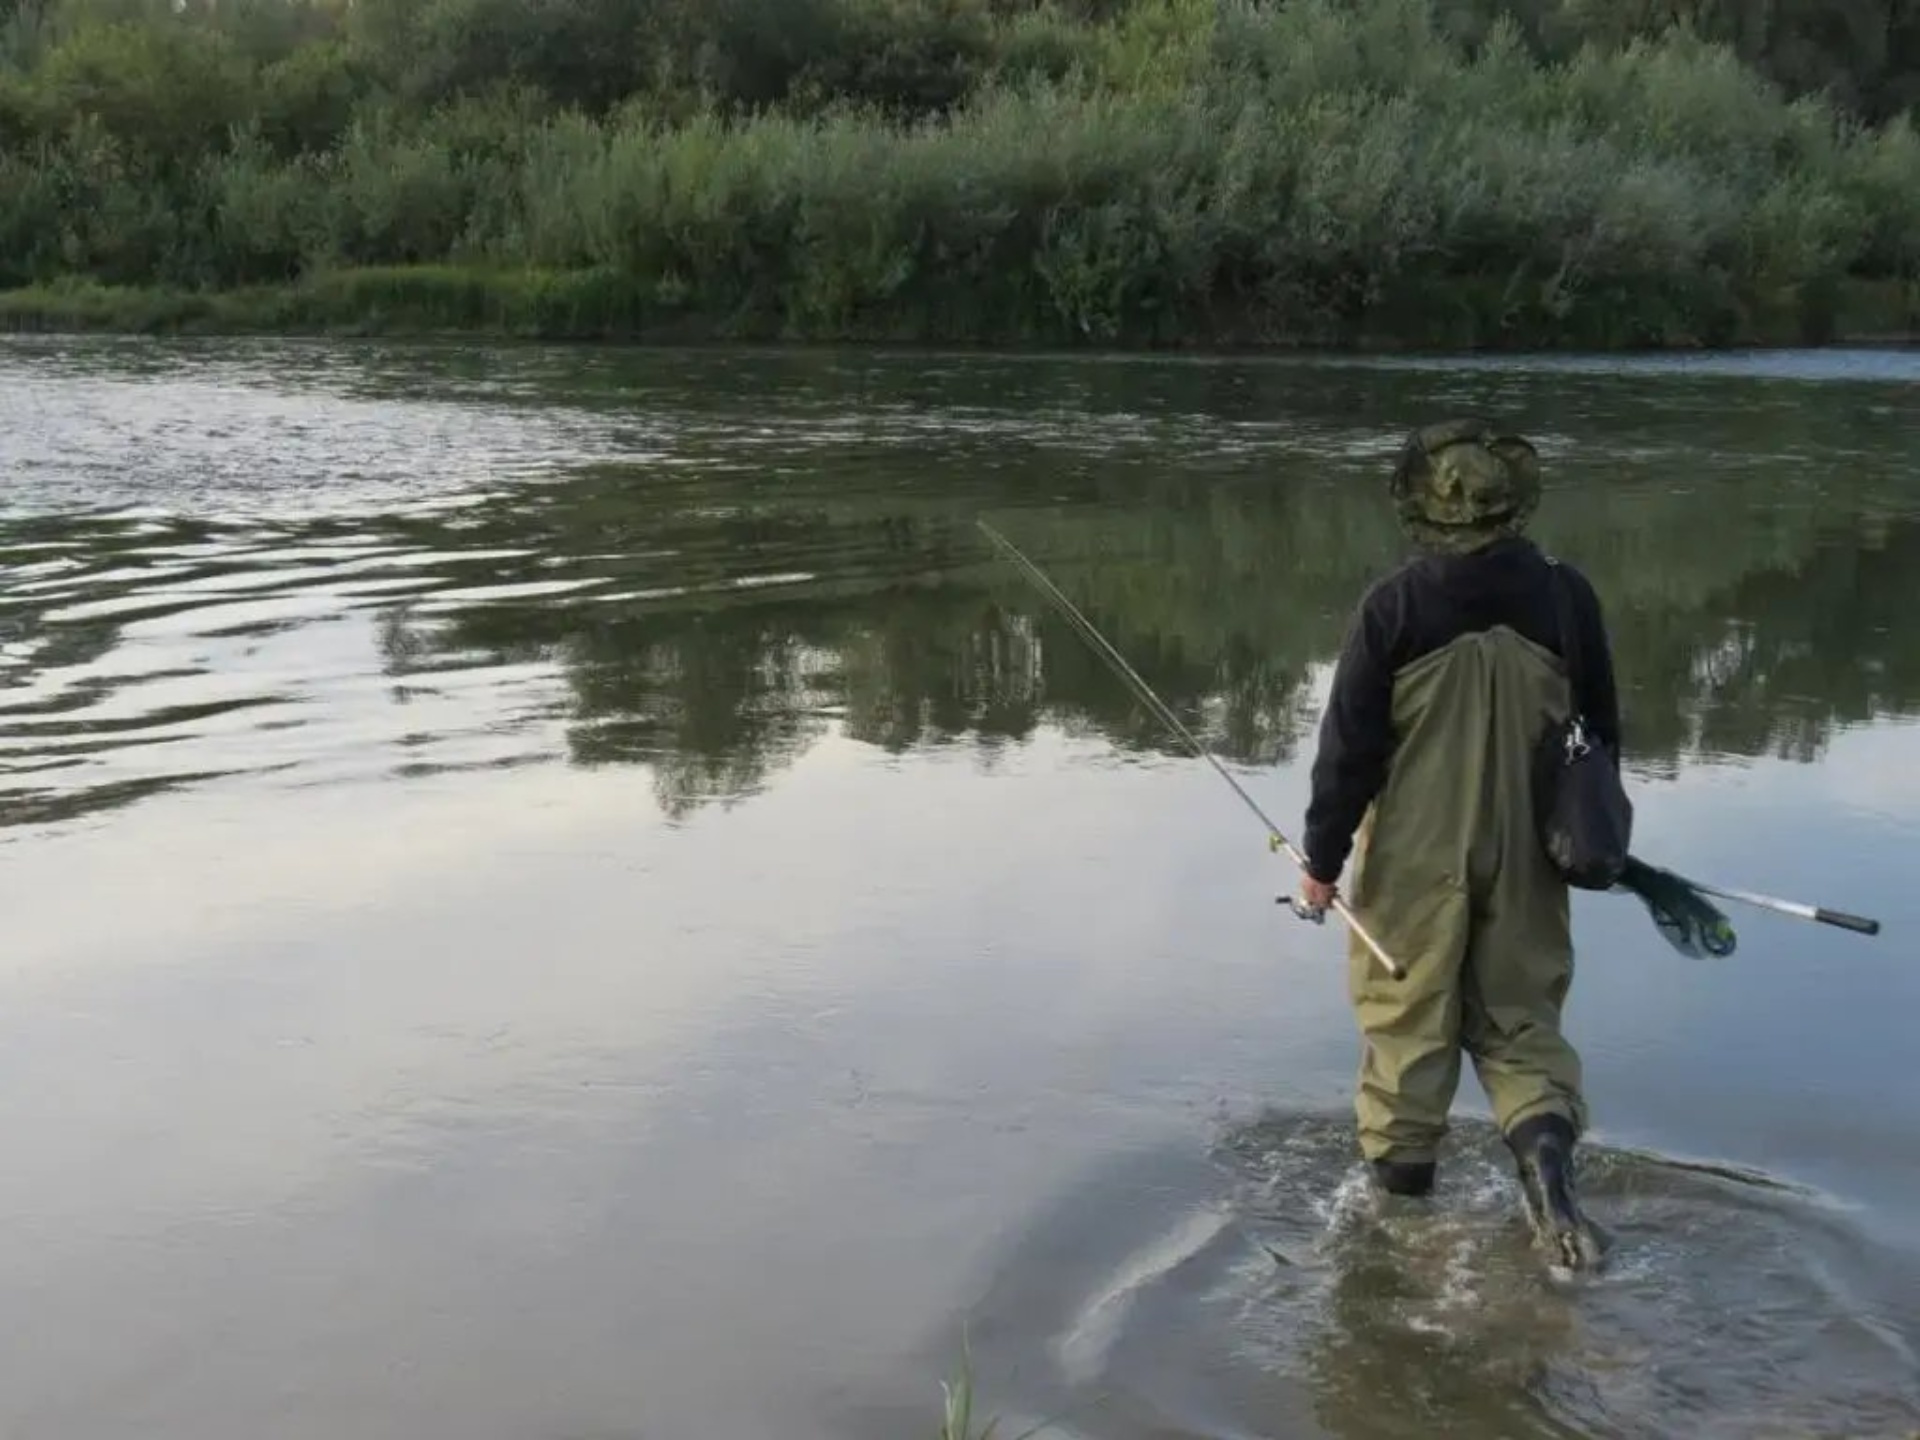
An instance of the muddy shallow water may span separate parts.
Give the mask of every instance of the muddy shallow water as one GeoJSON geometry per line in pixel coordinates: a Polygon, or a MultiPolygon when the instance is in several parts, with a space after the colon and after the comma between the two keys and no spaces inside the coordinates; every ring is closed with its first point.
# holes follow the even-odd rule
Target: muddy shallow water
{"type": "Polygon", "coordinates": [[[14,1322],[0,1359],[0,1435],[27,1437],[874,1437],[932,1435],[965,1328],[987,1408],[1080,1437],[1912,1435],[1920,1409],[1920,1089],[1910,1063],[1920,856],[1920,356],[1798,353],[1705,361],[1190,361],[40,340],[0,344],[0,1127],[0,1288],[14,1322]],[[1876,914],[1887,931],[1871,941],[1735,907],[1736,956],[1683,960],[1624,896],[1579,896],[1573,1015],[1598,1130],[1587,1192],[1619,1243],[1608,1278],[1570,1286],[1530,1265],[1472,1076],[1436,1206],[1379,1208],[1357,1183],[1346,1108],[1356,1054],[1337,928],[1300,927],[1272,902],[1288,878],[1219,777],[1178,752],[970,528],[985,515],[1043,564],[1284,824],[1298,825],[1319,702],[1348,607],[1398,553],[1380,477],[1406,427],[1469,405],[1507,415],[1542,445],[1550,487],[1538,534],[1594,576],[1614,628],[1643,854],[1705,878],[1876,914]]]}

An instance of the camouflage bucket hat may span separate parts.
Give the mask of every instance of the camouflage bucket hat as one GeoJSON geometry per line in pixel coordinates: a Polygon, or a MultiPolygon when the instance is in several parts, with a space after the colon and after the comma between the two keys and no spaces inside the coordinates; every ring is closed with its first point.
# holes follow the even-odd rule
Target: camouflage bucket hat
{"type": "Polygon", "coordinates": [[[1390,481],[1390,490],[1402,528],[1423,548],[1444,553],[1465,553],[1502,537],[1522,533],[1537,506],[1541,488],[1538,454],[1528,441],[1478,420],[1456,420],[1426,427],[1411,435],[1390,481]]]}

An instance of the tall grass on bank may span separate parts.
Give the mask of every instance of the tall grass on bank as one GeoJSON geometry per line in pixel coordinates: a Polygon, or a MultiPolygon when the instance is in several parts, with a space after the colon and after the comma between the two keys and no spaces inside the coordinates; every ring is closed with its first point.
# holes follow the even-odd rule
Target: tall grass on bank
{"type": "Polygon", "coordinates": [[[40,287],[0,305],[17,323],[58,317],[61,279],[191,296],[236,291],[252,299],[147,301],[204,326],[421,323],[559,333],[1126,343],[1552,342],[1622,345],[1826,338],[1867,283],[1912,315],[1920,269],[1920,135],[1906,117],[1868,130],[1813,98],[1789,103],[1732,55],[1680,32],[1544,64],[1502,24],[1470,53],[1442,35],[1425,0],[1153,0],[1102,26],[1068,25],[1052,10],[1026,17],[1026,60],[942,112],[905,120],[876,107],[827,104],[812,113],[557,109],[520,90],[450,101],[421,114],[368,104],[322,150],[288,150],[255,113],[195,156],[190,126],[161,158],[98,113],[77,113],[65,132],[0,149],[0,285],[40,287]]]}

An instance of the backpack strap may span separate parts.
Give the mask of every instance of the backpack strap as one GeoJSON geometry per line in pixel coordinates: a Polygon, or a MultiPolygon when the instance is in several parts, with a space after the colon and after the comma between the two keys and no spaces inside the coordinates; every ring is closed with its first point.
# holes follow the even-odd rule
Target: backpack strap
{"type": "Polygon", "coordinates": [[[1567,667],[1573,713],[1571,718],[1583,732],[1586,728],[1581,692],[1581,680],[1583,673],[1579,628],[1573,611],[1570,583],[1560,562],[1552,555],[1545,555],[1548,572],[1548,583],[1552,591],[1563,662],[1567,667]]]}

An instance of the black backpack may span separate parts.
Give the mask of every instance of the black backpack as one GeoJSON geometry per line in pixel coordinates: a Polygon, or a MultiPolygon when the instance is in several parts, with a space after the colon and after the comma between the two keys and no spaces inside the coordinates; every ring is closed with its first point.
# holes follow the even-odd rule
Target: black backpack
{"type": "Polygon", "coordinates": [[[1565,573],[1554,558],[1546,556],[1558,619],[1562,655],[1569,675],[1572,703],[1567,720],[1547,726],[1536,749],[1534,796],[1537,823],[1545,851],[1558,874],[1571,887],[1599,891],[1610,889],[1620,880],[1629,856],[1634,810],[1620,779],[1616,758],[1588,727],[1579,690],[1580,643],[1565,573]]]}

